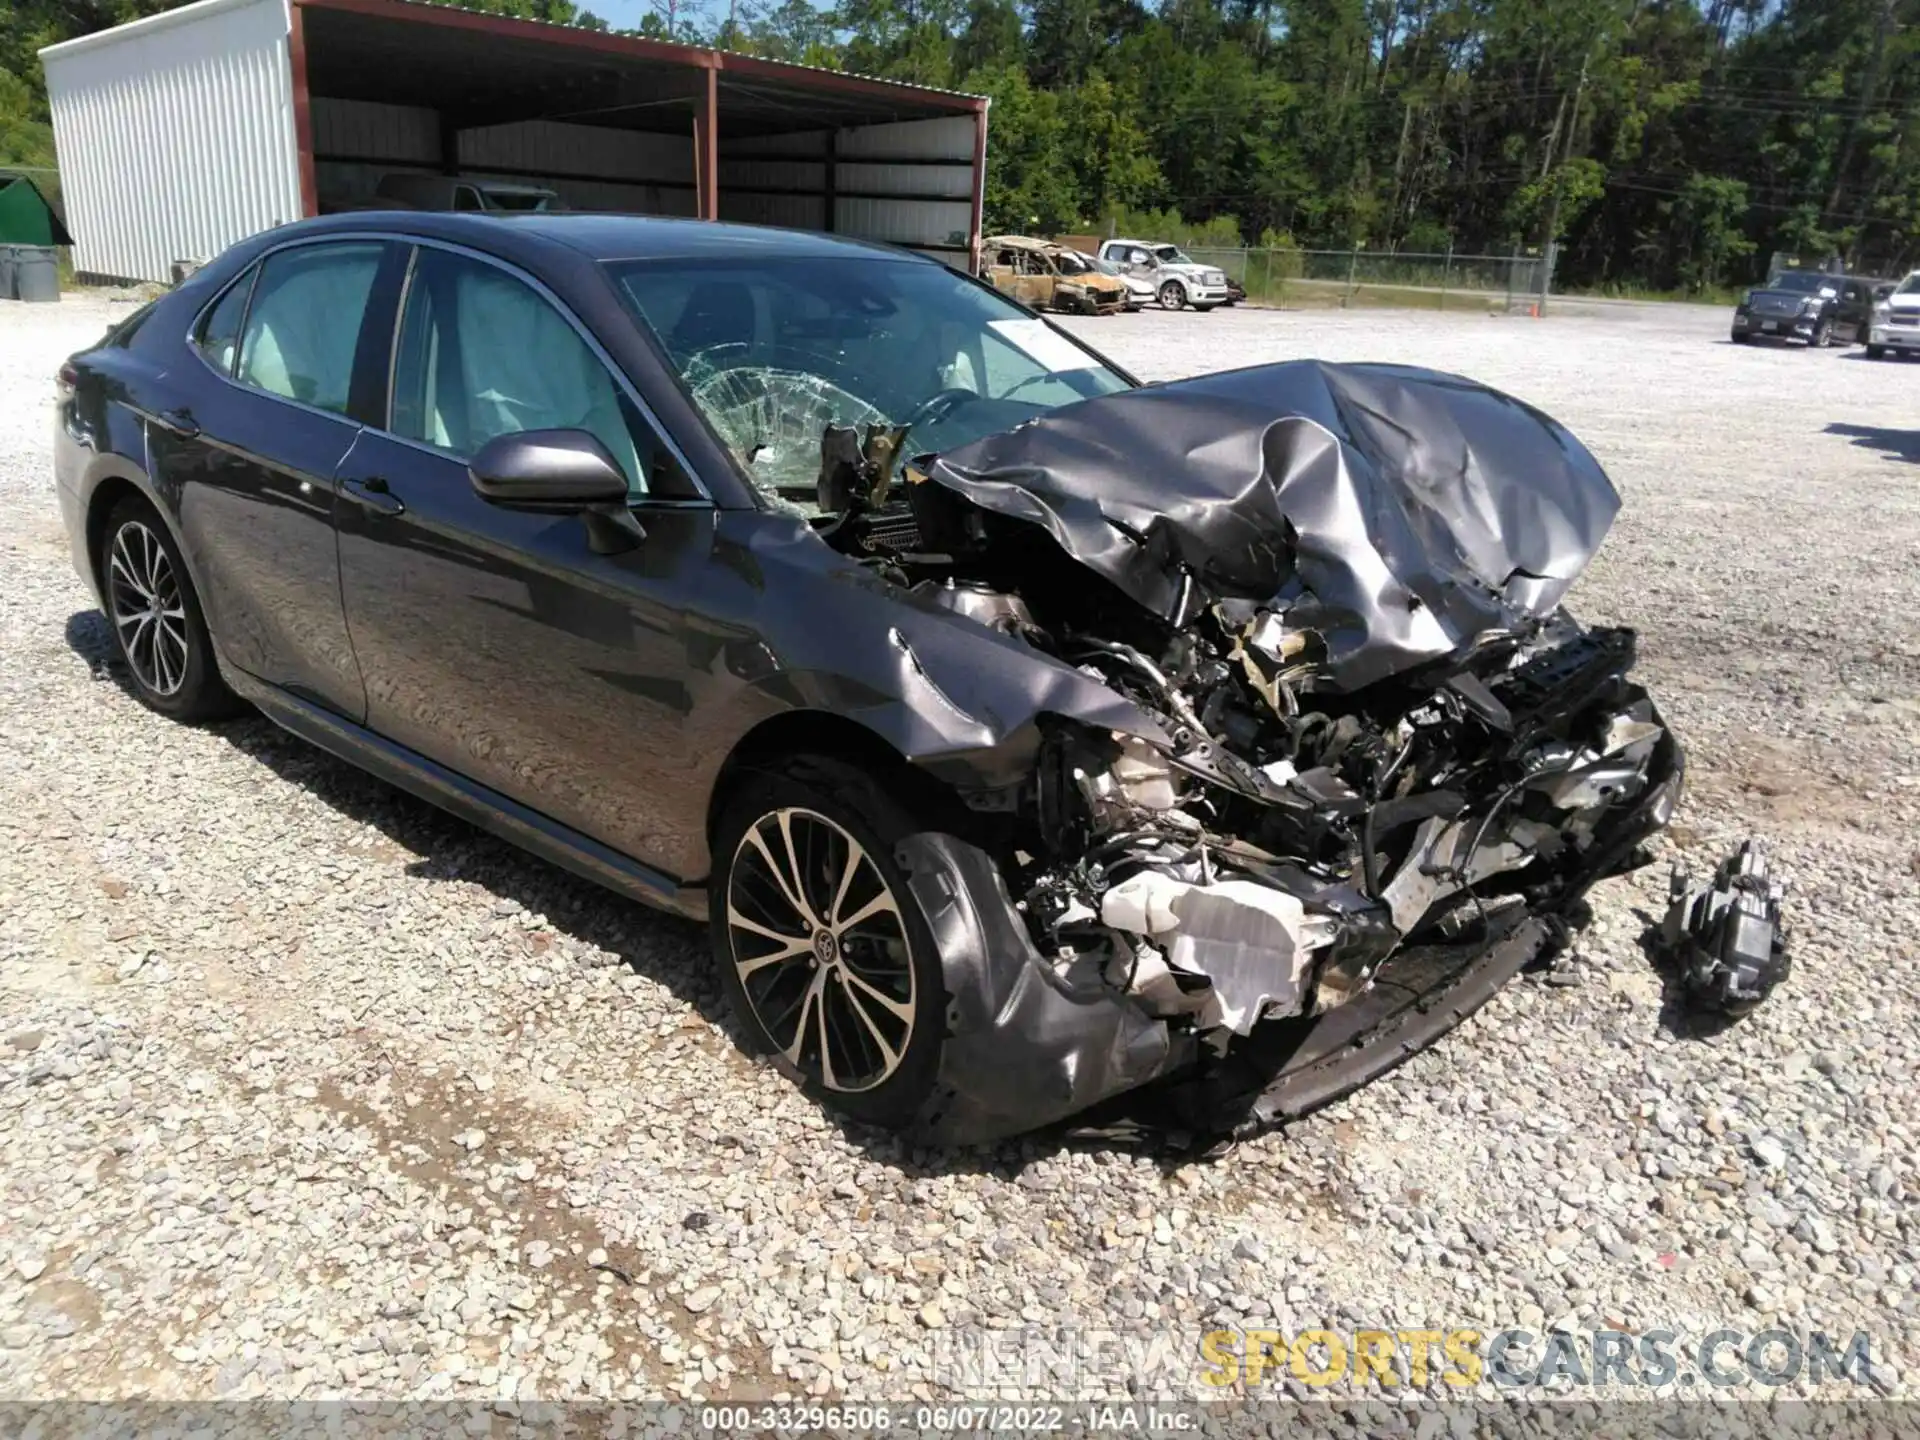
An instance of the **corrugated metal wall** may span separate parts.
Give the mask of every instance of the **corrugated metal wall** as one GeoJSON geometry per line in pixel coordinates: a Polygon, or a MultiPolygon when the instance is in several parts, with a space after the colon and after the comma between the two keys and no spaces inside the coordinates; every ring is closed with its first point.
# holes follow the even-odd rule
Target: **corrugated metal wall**
{"type": "Polygon", "coordinates": [[[242,238],[302,215],[294,126],[286,0],[205,0],[196,5],[42,51],[69,229],[75,237],[74,266],[82,272],[156,281],[168,280],[174,259],[208,259],[242,238]]]}
{"type": "Polygon", "coordinates": [[[721,219],[818,229],[918,248],[952,263],[965,263],[972,227],[974,120],[970,114],[844,129],[723,142],[720,158],[719,197],[721,219]],[[828,215],[829,170],[831,174],[832,214],[828,215]]]}
{"type": "MultiPolygon", "coordinates": [[[[546,121],[526,121],[461,131],[457,167],[467,175],[549,185],[574,209],[686,216],[694,215],[692,138],[546,121]]],[[[434,168],[440,164],[439,117],[430,109],[314,96],[312,110],[317,189],[324,209],[371,203],[380,177],[392,170],[434,168]]]]}

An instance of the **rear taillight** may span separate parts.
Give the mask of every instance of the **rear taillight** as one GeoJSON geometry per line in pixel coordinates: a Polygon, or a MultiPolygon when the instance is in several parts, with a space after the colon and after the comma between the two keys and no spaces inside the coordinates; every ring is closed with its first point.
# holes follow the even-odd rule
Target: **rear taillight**
{"type": "Polygon", "coordinates": [[[73,361],[67,361],[61,365],[56,378],[58,400],[63,403],[72,399],[79,379],[79,373],[73,361]]]}

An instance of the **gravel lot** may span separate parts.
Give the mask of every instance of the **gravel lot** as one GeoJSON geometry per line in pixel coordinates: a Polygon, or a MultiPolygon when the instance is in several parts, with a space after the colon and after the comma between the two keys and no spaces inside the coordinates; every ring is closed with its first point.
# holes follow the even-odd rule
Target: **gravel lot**
{"type": "MultiPolygon", "coordinates": [[[[1049,1138],[945,1157],[846,1132],[733,1044],[697,929],[610,898],[251,720],[191,731],[143,711],[106,672],[107,628],[70,568],[50,484],[51,373],[126,304],[72,295],[58,307],[0,306],[0,1393],[0,1397],[938,1396],[967,1388],[944,1358],[984,1326],[1164,1336],[1189,1386],[1201,1329],[1446,1325],[1871,1330],[1877,1384],[1904,1393],[1916,1365],[1920,1093],[1920,366],[1729,346],[1720,312],[1623,311],[1600,320],[1374,312],[1154,314],[1075,324],[1150,379],[1306,354],[1430,363],[1503,386],[1565,419],[1612,469],[1626,511],[1575,601],[1585,618],[1641,627],[1645,672],[1690,748],[1691,787],[1670,846],[1703,867],[1750,828],[1774,838],[1795,928],[1794,978],[1758,1015],[1715,1035],[1689,1028],[1637,941],[1666,896],[1663,867],[1600,888],[1596,923],[1569,964],[1516,984],[1436,1050],[1308,1123],[1198,1162],[1049,1138]]],[[[1074,1389],[1109,1393],[1121,1380],[1085,1373],[1074,1389]]]]}

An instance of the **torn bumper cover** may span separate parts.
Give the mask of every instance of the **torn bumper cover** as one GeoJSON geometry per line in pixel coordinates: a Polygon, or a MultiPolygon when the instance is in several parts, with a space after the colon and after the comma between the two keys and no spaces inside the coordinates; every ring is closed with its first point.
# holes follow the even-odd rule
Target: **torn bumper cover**
{"type": "Polygon", "coordinates": [[[984,1143],[1079,1116],[1085,1127],[1111,1133],[1150,1130],[1243,1138],[1304,1116],[1357,1090],[1431,1045],[1479,1009],[1520,972],[1563,942],[1587,886],[1627,868],[1637,846],[1663,826],[1683,777],[1680,751],[1672,747],[1641,805],[1618,816],[1586,875],[1537,913],[1505,907],[1486,929],[1468,940],[1404,947],[1379,966],[1362,996],[1310,1017],[1290,1013],[1254,1025],[1223,1054],[1201,1046],[1197,1029],[1169,1027],[1151,1002],[1092,977],[1076,984],[1040,954],[993,861],[983,851],[944,835],[910,836],[897,855],[932,926],[949,993],[948,1035],[934,1094],[914,1126],[918,1139],[941,1145],[984,1143]]]}
{"type": "Polygon", "coordinates": [[[912,583],[916,558],[936,557],[976,612],[1125,702],[1145,725],[1065,709],[1040,718],[1025,780],[959,788],[988,824],[978,845],[921,835],[898,856],[936,936],[951,1004],[938,1088],[919,1128],[944,1141],[984,1140],[1053,1122],[1126,1092],[1182,1129],[1229,1132],[1292,1117],[1366,1082],[1443,1033],[1564,932],[1589,886],[1642,860],[1641,844],[1672,817],[1683,756],[1650,697],[1628,678],[1636,653],[1632,631],[1583,628],[1560,603],[1603,539],[1619,501],[1603,470],[1562,426],[1520,402],[1459,378],[1396,367],[1302,363],[1258,368],[1087,401],[910,467],[905,488],[918,552],[897,562],[912,583]]]}

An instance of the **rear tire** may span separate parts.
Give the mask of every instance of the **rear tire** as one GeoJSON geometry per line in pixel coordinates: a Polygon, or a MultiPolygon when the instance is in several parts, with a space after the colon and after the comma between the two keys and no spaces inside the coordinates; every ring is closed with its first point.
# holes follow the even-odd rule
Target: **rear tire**
{"type": "Polygon", "coordinates": [[[1185,288],[1176,280],[1169,280],[1160,287],[1157,298],[1164,309],[1175,311],[1185,308],[1187,299],[1185,288]]]}
{"type": "Polygon", "coordinates": [[[181,722],[198,723],[236,714],[242,706],[220,677],[204,615],[178,547],[162,517],[148,501],[128,495],[114,505],[103,528],[96,564],[103,604],[116,649],[137,698],[154,711],[181,722]]]}
{"type": "Polygon", "coordinates": [[[819,1101],[860,1121],[893,1129],[910,1122],[932,1090],[945,1037],[947,996],[931,930],[893,856],[899,840],[924,828],[876,777],[832,757],[796,755],[747,772],[725,799],[715,834],[710,930],[720,981],[749,1045],[819,1101]]]}

